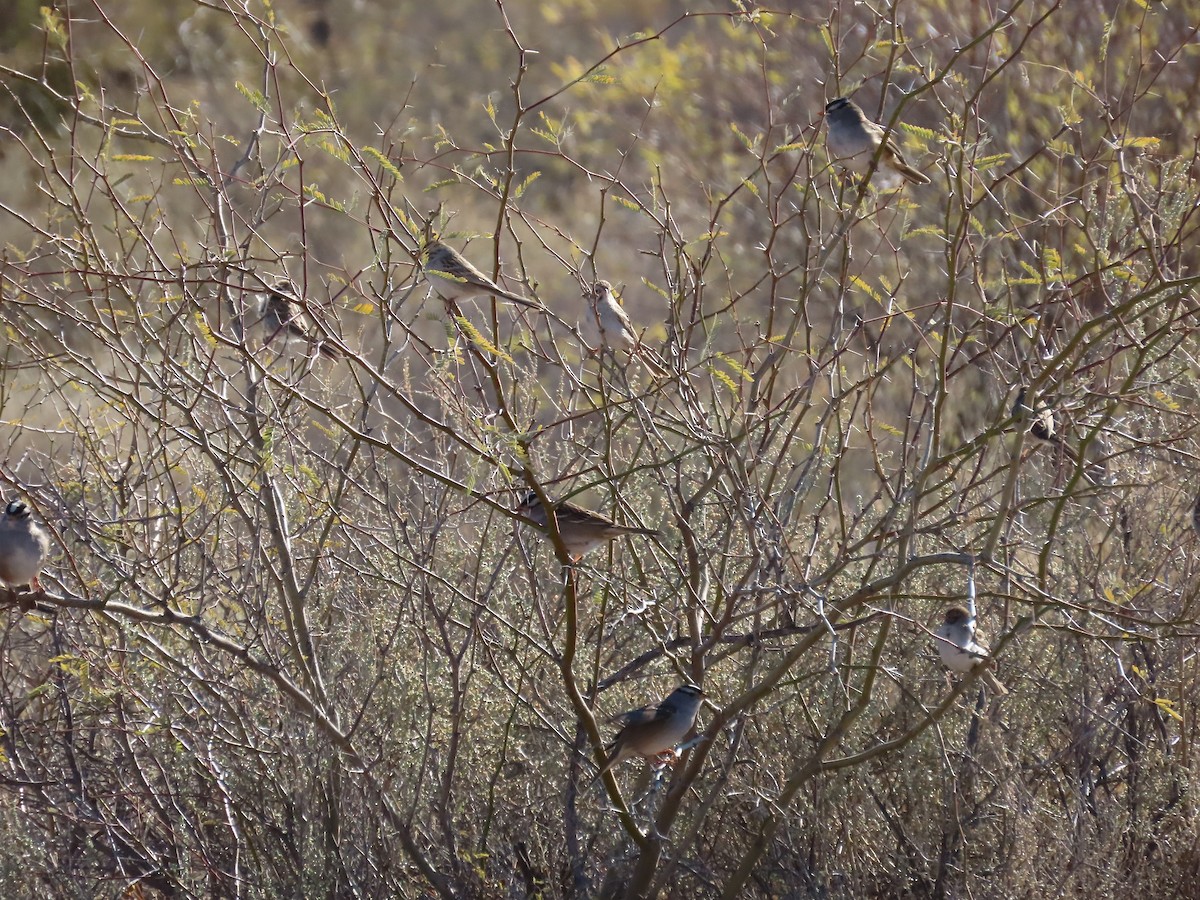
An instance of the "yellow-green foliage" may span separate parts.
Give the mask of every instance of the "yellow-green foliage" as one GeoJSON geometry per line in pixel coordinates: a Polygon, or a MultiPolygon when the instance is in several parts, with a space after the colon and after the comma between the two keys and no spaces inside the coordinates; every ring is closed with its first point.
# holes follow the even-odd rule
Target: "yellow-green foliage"
{"type": "Polygon", "coordinates": [[[12,896],[1150,896],[1189,896],[1198,840],[1189,772],[1195,701],[1197,434],[1197,39],[1187,3],[963,3],[708,5],[589,0],[405,3],[99,0],[89,7],[14,2],[1,9],[0,411],[5,495],[25,497],[52,538],[40,595],[11,600],[0,633],[0,881],[12,896]],[[658,700],[685,678],[708,691],[696,745],[658,781],[639,759],[592,783],[617,713],[658,700]],[[831,167],[824,145],[824,104],[851,94],[931,183],[891,191],[831,167]],[[947,606],[971,598],[1009,695],[1000,702],[943,669],[933,634],[947,606]],[[550,535],[512,512],[532,487],[636,529],[571,565],[550,535]],[[441,299],[420,272],[425,240],[437,236],[537,310],[500,298],[441,299]],[[603,351],[585,297],[599,278],[611,281],[640,341],[603,351]],[[264,294],[283,277],[297,300],[282,322],[264,294]]]}

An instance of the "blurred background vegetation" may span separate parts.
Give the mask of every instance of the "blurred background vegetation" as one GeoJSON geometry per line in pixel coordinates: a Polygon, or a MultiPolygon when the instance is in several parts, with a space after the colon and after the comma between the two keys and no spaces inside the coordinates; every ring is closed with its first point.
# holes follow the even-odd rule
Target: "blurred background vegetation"
{"type": "Polygon", "coordinates": [[[0,312],[5,495],[26,497],[54,538],[35,610],[11,603],[0,618],[0,879],[11,896],[352,897],[999,897],[1192,896],[1200,858],[1190,767],[1197,708],[1197,364],[1200,52],[1194,8],[1145,0],[744,4],[572,0],[416,3],[229,0],[12,0],[0,7],[0,312]],[[659,699],[686,678],[709,693],[695,742],[672,769],[628,761],[593,783],[612,714],[659,699]],[[823,145],[823,106],[845,94],[884,124],[931,184],[880,192],[831,168],[823,145]],[[529,486],[661,533],[619,541],[572,567],[511,512],[529,486]],[[418,272],[426,225],[549,313],[467,301],[452,316],[418,272]],[[1010,695],[1000,702],[942,670],[931,634],[946,606],[971,594],[1010,695]],[[665,376],[632,358],[587,352],[583,285],[611,280],[665,376]],[[257,295],[283,275],[345,358],[312,358],[264,333],[257,295]],[[1012,410],[1018,384],[1055,412],[1066,444],[1039,444],[1012,410]]]}

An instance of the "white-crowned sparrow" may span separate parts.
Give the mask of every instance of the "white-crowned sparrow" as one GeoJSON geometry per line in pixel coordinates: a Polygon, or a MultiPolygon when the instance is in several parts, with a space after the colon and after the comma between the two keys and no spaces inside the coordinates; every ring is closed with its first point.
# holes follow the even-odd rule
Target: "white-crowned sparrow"
{"type": "Polygon", "coordinates": [[[24,502],[14,500],[7,504],[0,518],[0,579],[15,596],[18,587],[28,585],[35,590],[40,590],[40,584],[37,577],[49,550],[49,538],[45,531],[33,521],[30,511],[24,502]]]}
{"type": "MultiPolygon", "coordinates": [[[[554,509],[559,533],[571,559],[577,561],[590,551],[622,535],[636,534],[649,535],[659,534],[655,529],[619,525],[602,515],[564,501],[555,504],[554,509]]],[[[548,534],[548,524],[546,512],[537,494],[531,490],[523,495],[517,511],[548,534]]]]}
{"type": "Polygon", "coordinates": [[[1052,443],[1062,443],[1054,412],[1048,405],[1035,409],[1028,399],[1028,389],[1023,385],[1019,390],[1012,411],[1013,417],[1019,421],[1028,423],[1028,432],[1040,441],[1052,443]]]}
{"type": "Polygon", "coordinates": [[[1013,418],[1024,424],[1030,434],[1039,442],[1045,444],[1076,466],[1083,465],[1083,474],[1086,480],[1095,485],[1101,485],[1107,479],[1103,460],[1083,460],[1078,450],[1069,445],[1061,433],[1057,418],[1053,409],[1046,405],[1038,406],[1029,400],[1027,388],[1022,386],[1019,391],[1012,410],[1013,418]]]}
{"type": "Polygon", "coordinates": [[[310,354],[313,349],[327,358],[337,358],[342,355],[340,350],[328,340],[322,338],[317,328],[299,301],[295,299],[289,281],[278,281],[263,297],[261,322],[265,333],[264,343],[269,345],[274,342],[283,349],[290,345],[302,346],[305,354],[310,354]]]}
{"type": "Polygon", "coordinates": [[[600,347],[611,351],[622,350],[635,354],[640,361],[655,374],[663,375],[667,370],[662,363],[655,359],[641,342],[633,327],[631,320],[614,294],[610,283],[600,279],[585,295],[588,302],[585,332],[597,341],[600,347]]]}
{"type": "MultiPolygon", "coordinates": [[[[966,673],[983,664],[989,657],[988,649],[982,642],[982,634],[978,631],[974,617],[964,607],[955,605],[946,610],[943,624],[935,631],[937,648],[942,662],[954,672],[966,673]]],[[[1008,691],[999,681],[989,668],[982,668],[980,677],[993,693],[999,696],[1007,695],[1008,691]]]]}
{"type": "Polygon", "coordinates": [[[608,749],[604,763],[595,777],[599,778],[624,759],[634,756],[653,758],[673,750],[693,728],[705,694],[697,685],[685,683],[677,688],[659,704],[647,706],[624,713],[613,720],[623,725],[608,749]]]}
{"type": "Polygon", "coordinates": [[[543,309],[539,304],[520,295],[504,290],[470,263],[457,251],[438,240],[429,240],[424,249],[425,271],[437,292],[447,300],[467,299],[472,297],[492,295],[533,309],[543,309]]]}
{"type": "Polygon", "coordinates": [[[916,185],[929,183],[929,178],[908,164],[890,135],[885,139],[885,129],[868,119],[861,108],[849,98],[837,98],[826,104],[827,148],[831,159],[838,164],[859,173],[866,173],[882,141],[884,147],[879,156],[878,168],[893,170],[916,185]]]}

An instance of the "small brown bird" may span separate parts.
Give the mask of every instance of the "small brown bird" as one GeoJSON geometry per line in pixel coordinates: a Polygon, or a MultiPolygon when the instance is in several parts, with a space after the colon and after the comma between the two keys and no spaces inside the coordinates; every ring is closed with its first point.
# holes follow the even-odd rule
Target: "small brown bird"
{"type": "Polygon", "coordinates": [[[27,585],[35,591],[41,589],[38,575],[49,550],[49,539],[47,534],[31,517],[30,511],[24,502],[13,500],[7,504],[0,516],[0,579],[15,597],[18,588],[27,585]]]}
{"type": "Polygon", "coordinates": [[[603,348],[613,350],[619,349],[631,350],[638,345],[638,338],[628,315],[618,302],[609,282],[602,280],[596,282],[591,291],[585,295],[589,303],[587,329],[603,348]]]}
{"type": "Polygon", "coordinates": [[[285,349],[290,345],[303,346],[305,355],[310,355],[314,347],[319,354],[329,358],[339,358],[343,353],[327,339],[323,339],[310,316],[305,312],[301,303],[293,297],[291,283],[279,280],[265,295],[262,308],[262,322],[266,335],[263,343],[268,344],[277,339],[285,349]]]}
{"type": "Polygon", "coordinates": [[[430,239],[424,247],[425,271],[436,291],[447,300],[467,299],[478,296],[494,296],[534,309],[543,309],[541,305],[522,296],[503,289],[470,263],[457,251],[440,241],[430,239]]]}
{"type": "Polygon", "coordinates": [[[827,147],[831,160],[860,174],[866,173],[882,142],[883,148],[879,155],[878,169],[893,170],[915,184],[929,184],[929,178],[908,164],[890,135],[885,139],[885,129],[869,119],[858,105],[848,98],[837,98],[826,104],[827,147]]]}
{"type": "Polygon", "coordinates": [[[613,293],[612,286],[608,281],[599,280],[585,296],[588,301],[588,308],[584,330],[590,338],[596,339],[601,347],[611,351],[624,350],[633,355],[655,375],[666,374],[666,366],[651,356],[649,349],[643,345],[634,329],[630,318],[613,293]]]}
{"type": "MultiPolygon", "coordinates": [[[[653,536],[659,533],[653,529],[619,525],[602,515],[564,501],[554,504],[554,510],[560,536],[571,559],[577,561],[590,551],[622,535],[640,534],[653,536]]],[[[523,495],[517,511],[548,534],[548,522],[546,512],[537,494],[532,490],[523,495]]]]}
{"type": "Polygon", "coordinates": [[[1060,430],[1058,421],[1053,409],[1048,406],[1037,407],[1029,401],[1027,387],[1021,386],[1012,409],[1012,416],[1018,421],[1027,423],[1028,432],[1039,442],[1048,446],[1077,467],[1082,465],[1082,472],[1086,480],[1094,485],[1102,485],[1108,478],[1103,460],[1083,460],[1078,450],[1069,445],[1060,430]]]}
{"type": "Polygon", "coordinates": [[[1013,406],[1012,415],[1016,420],[1029,422],[1028,432],[1040,441],[1052,443],[1062,443],[1062,439],[1059,433],[1054,412],[1050,407],[1046,406],[1036,410],[1028,401],[1028,392],[1026,386],[1021,386],[1013,406]]]}
{"type": "Polygon", "coordinates": [[[705,694],[698,686],[686,683],[677,688],[659,704],[646,706],[623,713],[614,719],[623,726],[607,749],[608,754],[595,779],[599,778],[624,759],[634,756],[653,758],[673,750],[693,728],[705,694]]]}
{"type": "MultiPolygon", "coordinates": [[[[989,657],[988,649],[982,642],[982,635],[977,629],[975,619],[966,608],[956,605],[947,609],[944,622],[936,631],[937,647],[941,660],[952,671],[966,674],[984,663],[989,657]]],[[[979,676],[998,697],[1009,693],[992,672],[990,668],[983,668],[979,676]]]]}

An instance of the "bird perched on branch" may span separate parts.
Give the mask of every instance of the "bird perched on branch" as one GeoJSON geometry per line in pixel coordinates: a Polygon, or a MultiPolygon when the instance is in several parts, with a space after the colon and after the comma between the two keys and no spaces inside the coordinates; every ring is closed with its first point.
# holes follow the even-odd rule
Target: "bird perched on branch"
{"type": "Polygon", "coordinates": [[[655,374],[662,375],[666,370],[663,364],[652,358],[634,330],[631,320],[614,294],[612,286],[608,281],[600,280],[585,295],[588,302],[587,323],[587,332],[596,339],[601,347],[610,351],[625,350],[634,355],[655,374]]]}
{"type": "Polygon", "coordinates": [[[424,270],[439,295],[448,300],[466,299],[478,296],[493,296],[534,309],[543,309],[540,304],[502,288],[476,268],[457,251],[438,240],[430,239],[426,244],[423,252],[424,260],[424,270]]]}
{"type": "Polygon", "coordinates": [[[305,355],[310,355],[314,349],[321,355],[335,360],[343,354],[329,339],[323,337],[311,317],[305,311],[301,302],[294,297],[291,284],[285,280],[281,280],[271,287],[263,299],[261,321],[266,334],[264,344],[270,344],[276,340],[285,348],[291,345],[303,347],[305,355]]]}
{"type": "MultiPolygon", "coordinates": [[[[619,525],[601,514],[590,511],[564,501],[553,505],[559,533],[571,559],[577,561],[590,551],[622,535],[640,534],[653,536],[659,533],[653,529],[619,525]]],[[[549,527],[545,508],[537,494],[532,490],[523,495],[517,511],[548,534],[549,527]]]]}
{"type": "Polygon", "coordinates": [[[41,590],[38,576],[49,550],[49,538],[43,528],[33,521],[30,511],[24,502],[13,500],[7,504],[0,518],[0,579],[9,589],[13,597],[16,597],[18,588],[28,585],[33,591],[41,590]]]}
{"type": "Polygon", "coordinates": [[[629,711],[614,718],[623,726],[607,749],[607,757],[594,779],[598,779],[620,762],[632,756],[654,758],[673,750],[693,728],[705,694],[697,685],[686,683],[677,688],[666,698],[657,705],[651,705],[629,711]]]}
{"type": "Polygon", "coordinates": [[[1085,461],[1077,450],[1068,444],[1061,432],[1058,419],[1053,409],[1047,405],[1037,406],[1029,400],[1027,387],[1022,386],[1017,395],[1012,411],[1013,417],[1018,421],[1026,424],[1027,431],[1039,442],[1052,448],[1077,467],[1081,465],[1084,477],[1093,485],[1101,485],[1107,480],[1103,461],[1085,461]]]}
{"type": "Polygon", "coordinates": [[[589,306],[588,329],[603,348],[611,350],[633,350],[638,344],[638,338],[629,317],[616,298],[609,281],[599,280],[585,295],[589,306]]]}
{"type": "Polygon", "coordinates": [[[1023,385],[1019,390],[1013,407],[1012,416],[1020,421],[1028,422],[1028,432],[1042,442],[1061,444],[1063,440],[1059,432],[1058,425],[1053,409],[1048,406],[1043,406],[1039,409],[1035,409],[1028,399],[1028,389],[1023,385]]]}
{"type": "MultiPolygon", "coordinates": [[[[975,619],[965,607],[955,605],[946,610],[944,622],[935,632],[938,652],[943,663],[952,671],[965,674],[986,663],[989,658],[988,648],[982,643],[982,635],[977,628],[975,619]]],[[[980,673],[981,680],[998,696],[1004,696],[1009,692],[988,667],[984,667],[980,673]]]]}
{"type": "Polygon", "coordinates": [[[885,129],[869,119],[858,105],[848,98],[837,98],[826,104],[827,147],[831,160],[860,174],[866,173],[880,146],[878,169],[894,171],[915,184],[929,184],[929,178],[908,164],[890,135],[886,135],[885,129]]]}

